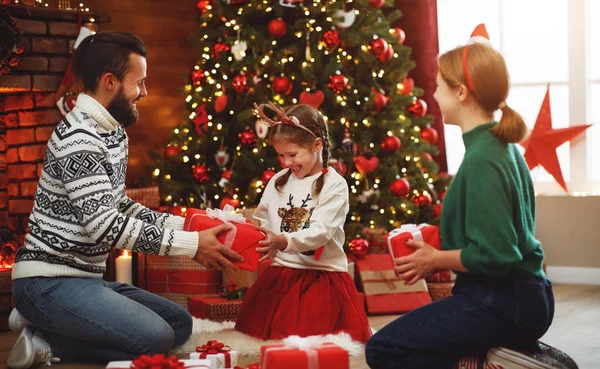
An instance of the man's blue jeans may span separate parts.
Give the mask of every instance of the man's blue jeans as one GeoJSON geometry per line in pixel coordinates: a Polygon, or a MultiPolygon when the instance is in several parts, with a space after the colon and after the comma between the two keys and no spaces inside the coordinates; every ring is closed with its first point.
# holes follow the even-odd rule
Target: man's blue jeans
{"type": "Polygon", "coordinates": [[[516,270],[505,276],[494,278],[466,273],[459,273],[452,296],[422,307],[398,318],[376,333],[368,342],[366,348],[366,359],[369,366],[374,369],[452,369],[463,355],[475,355],[483,359],[490,348],[498,346],[517,348],[526,348],[530,346],[546,332],[552,321],[554,313],[554,298],[551,284],[548,280],[537,277],[523,271],[516,270]]]}
{"type": "Polygon", "coordinates": [[[101,279],[75,278],[36,278],[15,279],[13,286],[13,294],[16,308],[29,322],[44,333],[51,345],[53,356],[60,358],[64,362],[105,362],[117,360],[131,360],[142,354],[166,353],[185,342],[192,333],[192,317],[184,308],[168,300],[127,284],[107,282],[101,279]]]}

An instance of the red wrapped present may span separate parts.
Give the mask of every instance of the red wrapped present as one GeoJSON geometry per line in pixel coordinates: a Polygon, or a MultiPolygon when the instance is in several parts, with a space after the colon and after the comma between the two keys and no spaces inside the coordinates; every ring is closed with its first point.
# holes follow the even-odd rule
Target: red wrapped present
{"type": "Polygon", "coordinates": [[[151,187],[133,188],[125,189],[126,196],[132,200],[139,203],[144,206],[150,209],[154,210],[158,210],[160,207],[160,195],[158,186],[153,186],[151,187]]]}
{"type": "Polygon", "coordinates": [[[207,319],[220,322],[225,321],[236,321],[242,303],[242,299],[228,299],[217,294],[208,294],[204,295],[192,296],[188,297],[188,309],[191,315],[198,318],[207,319]]]}
{"type": "MultiPolygon", "coordinates": [[[[416,224],[404,224],[399,228],[392,230],[389,234],[387,239],[388,249],[393,263],[395,264],[394,259],[412,254],[415,250],[415,249],[406,245],[404,241],[411,239],[422,241],[438,249],[441,249],[441,241],[439,233],[439,227],[426,224],[414,225],[416,224]]],[[[426,279],[429,281],[448,281],[453,279],[449,270],[444,270],[434,274],[426,279]]]]}
{"type": "Polygon", "coordinates": [[[214,227],[224,223],[230,223],[234,226],[230,231],[221,233],[218,237],[219,241],[226,246],[231,248],[243,256],[244,261],[234,263],[241,269],[252,271],[256,271],[258,266],[258,261],[261,255],[255,250],[259,247],[258,241],[264,239],[264,235],[258,228],[248,221],[240,213],[233,213],[233,207],[226,205],[223,210],[219,209],[207,209],[206,211],[197,209],[188,209],[186,215],[184,226],[184,231],[199,231],[214,227]]]}
{"type": "Polygon", "coordinates": [[[364,258],[355,260],[362,289],[365,293],[367,312],[370,314],[392,314],[408,312],[424,305],[432,302],[431,298],[428,292],[426,282],[422,279],[412,285],[406,285],[404,281],[397,277],[393,267],[392,261],[388,255],[382,254],[369,254],[364,258]]]}
{"type": "Polygon", "coordinates": [[[348,352],[342,348],[332,343],[322,343],[322,336],[313,336],[307,337],[291,336],[283,340],[283,344],[277,345],[266,345],[261,347],[261,369],[323,369],[327,368],[344,369],[349,369],[349,363],[348,352]]]}
{"type": "Polygon", "coordinates": [[[438,272],[431,275],[426,278],[427,283],[428,282],[448,282],[452,281],[456,279],[456,276],[452,271],[448,270],[444,270],[439,272],[438,272]]]}

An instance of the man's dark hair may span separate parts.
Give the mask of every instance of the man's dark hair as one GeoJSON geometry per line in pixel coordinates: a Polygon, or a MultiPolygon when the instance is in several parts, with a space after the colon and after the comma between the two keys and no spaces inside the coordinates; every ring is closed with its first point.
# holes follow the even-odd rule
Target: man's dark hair
{"type": "Polygon", "coordinates": [[[134,34],[116,31],[107,31],[98,33],[87,37],[81,42],[75,52],[74,73],[77,80],[83,83],[83,87],[85,91],[96,91],[100,77],[106,73],[111,73],[115,75],[118,80],[122,80],[124,76],[130,68],[129,59],[131,53],[136,53],[146,58],[146,49],[142,40],[134,34]]]}

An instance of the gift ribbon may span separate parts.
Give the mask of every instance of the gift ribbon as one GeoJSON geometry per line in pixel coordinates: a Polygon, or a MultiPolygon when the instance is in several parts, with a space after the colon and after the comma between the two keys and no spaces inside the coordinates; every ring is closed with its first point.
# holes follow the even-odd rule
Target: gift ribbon
{"type": "Polygon", "coordinates": [[[287,337],[283,341],[283,346],[266,348],[265,353],[265,358],[270,351],[297,349],[306,352],[308,364],[308,369],[319,369],[318,355],[317,348],[321,348],[323,345],[323,336],[316,336],[302,337],[295,335],[287,337]]]}
{"type": "Polygon", "coordinates": [[[196,347],[196,352],[200,353],[200,358],[205,359],[209,355],[223,354],[225,359],[224,368],[231,368],[231,357],[229,352],[232,348],[216,340],[210,340],[204,345],[196,347]]]}
{"type": "Polygon", "coordinates": [[[133,369],[188,369],[197,368],[210,369],[210,367],[206,365],[202,364],[197,365],[185,366],[184,362],[179,360],[176,356],[168,356],[168,357],[163,354],[156,354],[151,356],[147,355],[142,355],[138,358],[132,361],[130,368],[133,369]]]}
{"type": "MultiPolygon", "coordinates": [[[[230,205],[228,204],[224,206],[223,210],[219,209],[213,209],[209,208],[206,210],[206,214],[209,218],[221,220],[224,223],[229,224],[236,223],[245,224],[246,220],[244,216],[240,213],[234,213],[235,209],[230,205]]],[[[225,239],[223,243],[225,247],[231,248],[233,244],[238,229],[234,226],[227,232],[225,239]]],[[[200,215],[202,214],[193,214],[195,215],[200,215]]]]}

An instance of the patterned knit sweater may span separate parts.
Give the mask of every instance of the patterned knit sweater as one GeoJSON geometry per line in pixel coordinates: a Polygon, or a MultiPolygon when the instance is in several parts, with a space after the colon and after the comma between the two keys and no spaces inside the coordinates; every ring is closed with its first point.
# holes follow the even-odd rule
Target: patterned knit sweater
{"type": "Polygon", "coordinates": [[[29,219],[29,232],[26,236],[24,246],[18,251],[12,273],[12,279],[31,277],[78,277],[101,278],[106,268],[106,261],[112,247],[150,254],[195,256],[198,245],[198,233],[182,231],[184,218],[152,211],[133,201],[124,194],[124,186],[128,155],[128,138],[123,127],[115,120],[101,104],[88,95],[80,94],[76,106],[55,129],[49,141],[45,154],[43,168],[36,192],[33,209],[29,219]]]}

